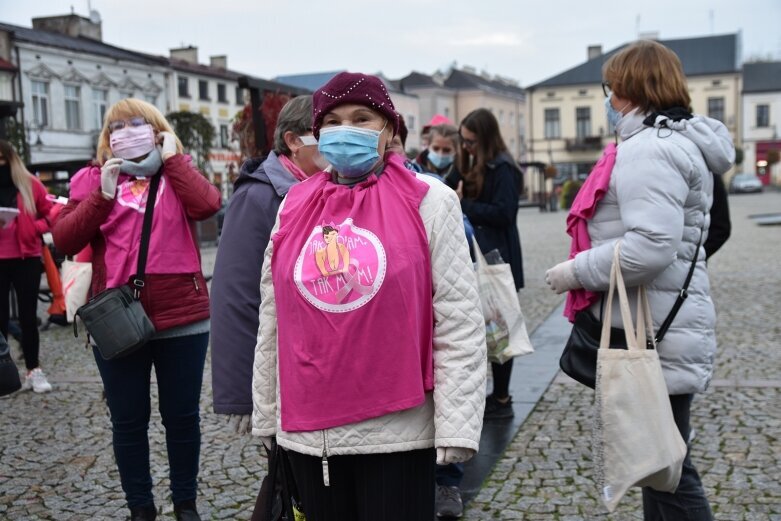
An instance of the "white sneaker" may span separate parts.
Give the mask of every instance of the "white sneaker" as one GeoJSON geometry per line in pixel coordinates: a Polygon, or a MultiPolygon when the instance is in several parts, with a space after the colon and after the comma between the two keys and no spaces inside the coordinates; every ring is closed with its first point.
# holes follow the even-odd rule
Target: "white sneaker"
{"type": "Polygon", "coordinates": [[[28,372],[22,389],[31,389],[37,393],[43,393],[52,391],[52,386],[48,381],[45,374],[42,369],[39,367],[28,372]]]}

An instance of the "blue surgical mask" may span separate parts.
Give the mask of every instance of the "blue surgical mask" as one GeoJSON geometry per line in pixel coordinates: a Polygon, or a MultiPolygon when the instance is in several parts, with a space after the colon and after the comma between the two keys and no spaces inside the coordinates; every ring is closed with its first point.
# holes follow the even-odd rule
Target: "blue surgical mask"
{"type": "MultiPolygon", "coordinates": [[[[615,128],[621,120],[623,116],[622,112],[614,108],[611,103],[612,95],[612,91],[605,99],[605,105],[607,114],[607,118],[610,124],[615,128]]],[[[627,102],[627,106],[629,105],[627,102]]]]}
{"type": "Polygon", "coordinates": [[[378,131],[350,126],[336,126],[321,130],[318,142],[318,148],[320,153],[333,167],[341,176],[351,178],[359,177],[370,171],[380,159],[378,151],[379,138],[382,131],[378,131]]]}
{"type": "Polygon", "coordinates": [[[437,153],[432,150],[428,150],[428,160],[438,169],[442,169],[447,167],[451,165],[454,159],[454,155],[452,154],[446,155],[437,153]]]}

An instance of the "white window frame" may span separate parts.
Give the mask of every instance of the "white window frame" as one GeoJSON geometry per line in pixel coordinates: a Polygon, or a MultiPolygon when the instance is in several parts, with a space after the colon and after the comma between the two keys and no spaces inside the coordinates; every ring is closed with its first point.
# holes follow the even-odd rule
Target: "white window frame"
{"type": "Polygon", "coordinates": [[[68,84],[64,84],[64,103],[65,113],[66,129],[71,130],[82,130],[81,87],[78,85],[68,84]],[[75,95],[69,95],[69,89],[75,89],[75,95]],[[73,114],[71,114],[71,108],[74,107],[73,114]]]}
{"type": "Polygon", "coordinates": [[[44,128],[50,126],[49,109],[49,82],[35,80],[31,80],[31,89],[34,123],[44,128]]]}
{"type": "Polygon", "coordinates": [[[108,103],[109,91],[105,88],[93,87],[92,92],[92,96],[93,108],[95,119],[94,121],[96,130],[102,129],[104,117],[109,105],[108,103]]]}

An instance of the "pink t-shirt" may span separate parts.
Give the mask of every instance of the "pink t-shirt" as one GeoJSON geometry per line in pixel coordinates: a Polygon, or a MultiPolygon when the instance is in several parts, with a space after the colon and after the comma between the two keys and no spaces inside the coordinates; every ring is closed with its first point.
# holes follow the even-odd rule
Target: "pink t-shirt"
{"type": "MultiPolygon", "coordinates": [[[[136,271],[140,238],[150,182],[149,178],[136,178],[120,174],[115,204],[108,217],[100,228],[105,240],[106,288],[112,288],[125,284],[136,271]]],[[[159,185],[154,211],[146,268],[146,274],[171,274],[192,273],[200,271],[197,246],[192,236],[184,207],[164,174],[159,185]]],[[[100,170],[95,167],[87,167],[76,174],[71,182],[70,198],[83,200],[100,185],[100,170]]]]}
{"type": "Polygon", "coordinates": [[[428,240],[418,208],[429,187],[405,168],[399,158],[388,156],[385,171],[351,187],[333,183],[328,173],[322,172],[291,188],[280,216],[280,229],[273,237],[272,271],[277,309],[279,377],[282,429],[289,432],[318,430],[352,423],[420,405],[433,387],[433,310],[431,268],[428,240]]]}

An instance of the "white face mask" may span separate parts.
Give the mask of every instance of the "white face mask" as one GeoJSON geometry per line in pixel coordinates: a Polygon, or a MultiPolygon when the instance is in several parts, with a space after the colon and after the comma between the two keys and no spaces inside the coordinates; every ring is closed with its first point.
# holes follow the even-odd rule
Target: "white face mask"
{"type": "Polygon", "coordinates": [[[306,146],[315,146],[319,145],[317,139],[313,136],[309,135],[305,135],[303,136],[299,136],[299,139],[301,139],[303,145],[306,146]]]}

